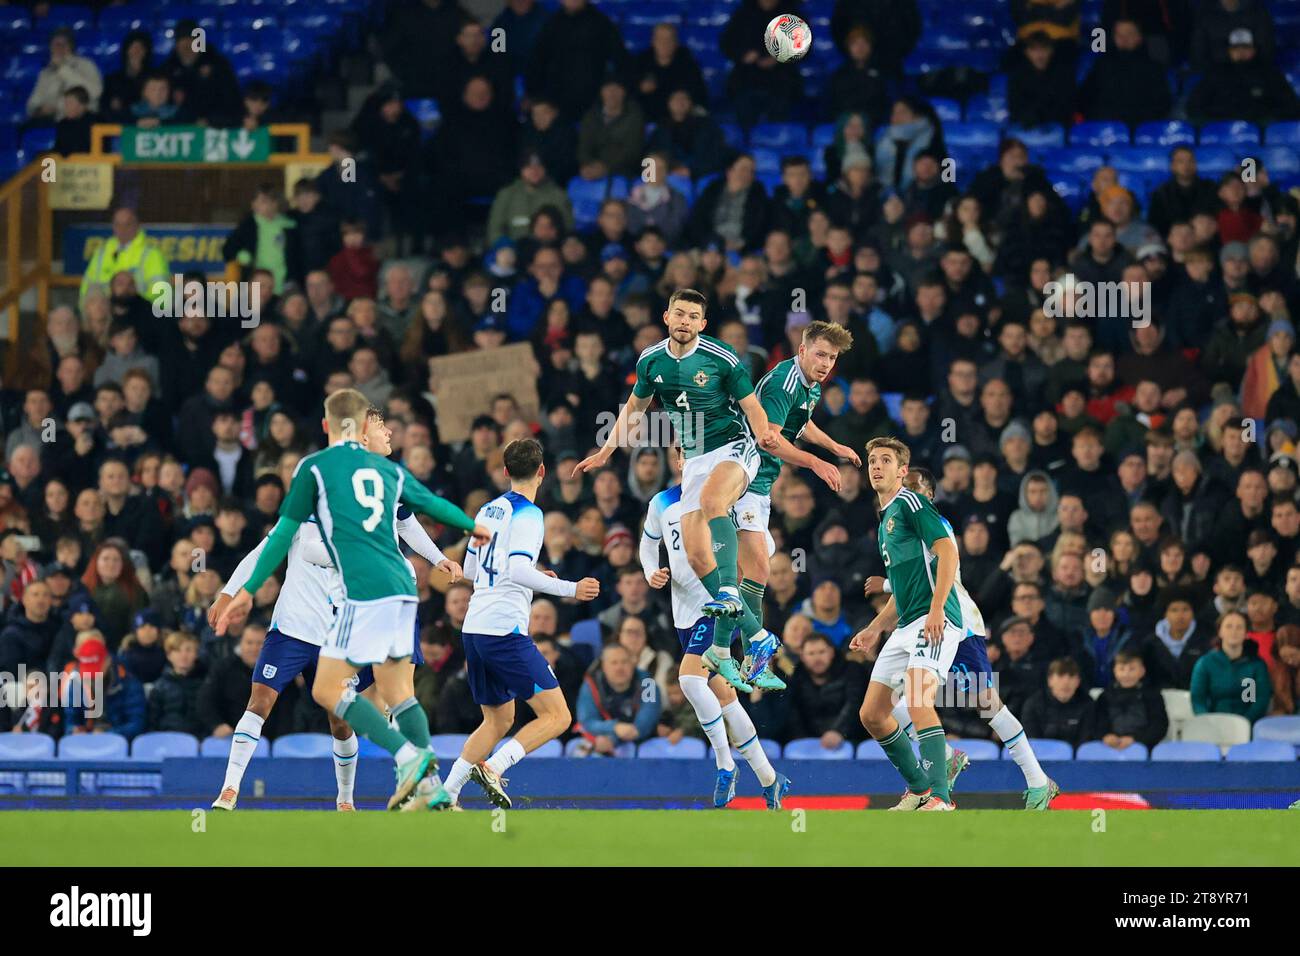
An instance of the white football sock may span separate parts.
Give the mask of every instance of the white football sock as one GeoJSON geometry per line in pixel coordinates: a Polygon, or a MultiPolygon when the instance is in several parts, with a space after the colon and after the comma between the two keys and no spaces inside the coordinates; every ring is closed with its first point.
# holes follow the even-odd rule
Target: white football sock
{"type": "Polygon", "coordinates": [[[487,766],[497,774],[500,775],[524,758],[526,752],[523,746],[515,738],[511,738],[498,750],[496,754],[486,761],[487,766]]]}
{"type": "Polygon", "coordinates": [[[393,756],[395,763],[399,766],[420,756],[422,751],[409,741],[406,741],[393,756]]]}
{"type": "Polygon", "coordinates": [[[348,738],[341,740],[334,738],[333,743],[333,758],[337,788],[336,803],[354,803],[354,785],[357,767],[357,756],[359,748],[359,740],[353,732],[348,738]]]}
{"type": "Polygon", "coordinates": [[[465,761],[462,757],[458,757],[454,763],[450,772],[444,784],[444,788],[450,797],[453,803],[457,802],[461,790],[468,780],[473,769],[473,765],[465,761]]]}
{"type": "Polygon", "coordinates": [[[1008,708],[1004,706],[989,721],[990,726],[1003,742],[1004,746],[1010,751],[1012,758],[1022,770],[1028,786],[1032,788],[1045,786],[1048,779],[1039,764],[1020,722],[1008,708]]]}
{"type": "Polygon", "coordinates": [[[757,736],[756,729],[750,717],[738,701],[733,701],[720,709],[729,734],[737,749],[749,764],[763,787],[771,786],[776,781],[776,774],[757,736]]]}
{"type": "Polygon", "coordinates": [[[716,765],[719,769],[734,770],[735,766],[727,736],[727,728],[718,699],[708,685],[708,678],[697,675],[682,675],[679,682],[684,695],[690,703],[713,749],[716,765]]]}
{"type": "Polygon", "coordinates": [[[263,718],[250,711],[245,711],[236,726],[232,739],[223,789],[232,788],[238,791],[247,765],[255,751],[260,738],[263,725],[263,718]]]}

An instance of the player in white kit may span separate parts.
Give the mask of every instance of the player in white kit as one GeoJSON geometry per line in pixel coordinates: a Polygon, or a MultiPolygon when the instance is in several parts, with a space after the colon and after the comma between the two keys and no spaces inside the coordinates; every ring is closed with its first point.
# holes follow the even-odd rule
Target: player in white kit
{"type": "MultiPolygon", "coordinates": [[[[706,670],[701,654],[712,646],[715,619],[704,614],[702,608],[712,598],[691,567],[682,540],[681,485],[674,485],[651,498],[640,543],[640,562],[650,586],[659,589],[669,584],[674,621],[684,655],[679,668],[679,681],[684,695],[689,700],[713,749],[717,771],[713,806],[723,808],[736,796],[736,767],[730,750],[733,742],[756,773],[769,809],[778,809],[791,781],[773,769],[761,745],[752,721],[738,700],[735,689],[723,678],[706,670]],[[659,548],[661,541],[668,550],[669,568],[659,568],[659,548]]],[[[682,464],[682,449],[676,445],[671,452],[678,457],[678,470],[682,464]]]]}
{"type": "Polygon", "coordinates": [[[590,576],[574,583],[536,569],[544,534],[544,515],[534,501],[545,472],[542,446],[535,439],[519,439],[507,445],[502,455],[511,490],[482,506],[474,521],[488,529],[489,543],[467,551],[464,573],[474,586],[462,630],[469,686],[474,700],[482,708],[483,722],[470,736],[444,784],[454,806],[466,781],[474,779],[498,808],[511,806],[501,775],[531,751],[568,730],[573,720],[553,671],[527,632],[534,592],[589,601],[599,595],[599,582],[590,576]],[[492,756],[493,748],[506,736],[515,719],[515,700],[525,700],[537,716],[492,756]]]}
{"type": "MultiPolygon", "coordinates": [[[[284,688],[301,673],[310,688],[322,641],[332,625],[335,609],[343,599],[340,583],[314,518],[309,518],[296,532],[287,557],[285,578],[274,608],[266,640],[255,666],[249,703],[234,731],[222,792],[212,805],[213,809],[234,810],[243,776],[260,738],[262,727],[284,688]]],[[[333,758],[337,785],[336,808],[342,811],[354,811],[353,791],[359,742],[350,725],[327,710],[333,745],[333,758]]],[[[397,524],[399,536],[412,550],[449,575],[452,581],[460,579],[461,567],[443,554],[414,516],[402,506],[397,524]]],[[[266,544],[265,537],[238,565],[207,614],[212,625],[249,578],[266,544]]],[[[391,434],[377,409],[370,409],[371,426],[361,443],[379,455],[391,455],[391,434]]],[[[358,688],[382,709],[369,667],[358,674],[358,688]]],[[[417,627],[413,635],[412,690],[415,664],[421,663],[417,627]]],[[[413,579],[416,573],[408,560],[413,579]]]]}

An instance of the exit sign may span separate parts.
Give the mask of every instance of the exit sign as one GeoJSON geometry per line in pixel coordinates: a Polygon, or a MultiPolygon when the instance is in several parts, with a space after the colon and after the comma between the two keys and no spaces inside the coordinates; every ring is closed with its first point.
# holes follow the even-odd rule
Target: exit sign
{"type": "Polygon", "coordinates": [[[258,163],[267,161],[271,153],[270,134],[264,127],[251,131],[244,129],[217,129],[193,126],[163,126],[150,129],[127,127],[123,129],[120,141],[120,150],[124,163],[258,163]]]}

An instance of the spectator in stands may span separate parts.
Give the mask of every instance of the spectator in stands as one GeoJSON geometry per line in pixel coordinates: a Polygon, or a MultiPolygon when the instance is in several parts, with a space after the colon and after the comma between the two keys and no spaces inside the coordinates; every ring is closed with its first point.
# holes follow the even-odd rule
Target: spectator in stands
{"type": "MultiPolygon", "coordinates": [[[[53,613],[51,589],[45,581],[31,580],[21,591],[21,600],[9,609],[0,632],[0,673],[13,676],[21,665],[30,670],[42,669],[49,657],[62,622],[58,614],[53,613]]],[[[6,540],[13,539],[13,533],[6,531],[6,540]]]]}
{"type": "Polygon", "coordinates": [[[79,87],[84,89],[88,96],[88,106],[91,112],[96,111],[103,88],[103,81],[98,67],[91,59],[75,54],[75,33],[69,27],[59,27],[50,34],[49,44],[50,60],[38,75],[36,84],[26,103],[26,110],[29,121],[48,125],[64,118],[66,106],[65,95],[69,90],[79,87]]]}
{"type": "Polygon", "coordinates": [[[654,736],[663,704],[661,691],[649,674],[636,668],[631,653],[619,644],[605,645],[598,660],[588,671],[578,696],[576,717],[581,733],[589,739],[597,753],[610,756],[621,743],[638,743],[654,736]]]}
{"type": "Polygon", "coordinates": [[[189,632],[175,631],[167,635],[164,644],[168,665],[153,687],[148,700],[148,730],[153,731],[170,731],[200,735],[203,730],[199,709],[199,694],[204,682],[196,669],[200,641],[189,632]]]}
{"type": "MultiPolygon", "coordinates": [[[[1032,624],[1030,618],[1014,612],[1001,626],[996,644],[990,645],[990,657],[999,682],[999,694],[1007,706],[1018,712],[1022,712],[1024,703],[1045,686],[1046,667],[1055,656],[1049,645],[1057,642],[1040,642],[1036,632],[1047,622],[1041,617],[1038,625],[1032,624]]],[[[1041,598],[1038,598],[1037,612],[1041,614],[1041,598]]]]}
{"type": "Polygon", "coordinates": [[[507,106],[498,102],[487,79],[477,75],[468,80],[460,100],[447,105],[443,124],[430,145],[430,163],[436,206],[452,221],[481,221],[480,206],[468,204],[469,199],[485,199],[494,195],[511,180],[517,148],[516,126],[507,106]]]}
{"type": "Polygon", "coordinates": [[[633,184],[626,206],[628,232],[639,237],[647,228],[656,228],[668,246],[675,245],[684,231],[689,213],[689,204],[683,194],[668,181],[670,162],[668,154],[663,152],[652,152],[647,157],[648,163],[640,180],[633,184]]]}
{"type": "MultiPolygon", "coordinates": [[[[167,663],[166,654],[162,642],[162,632],[159,613],[151,607],[137,612],[134,618],[132,631],[124,637],[118,652],[118,660],[130,675],[145,685],[151,685],[160,677],[167,663]]],[[[247,686],[244,690],[245,701],[247,697],[247,686]]]]}
{"type": "Polygon", "coordinates": [[[242,100],[235,72],[228,59],[215,48],[215,38],[206,34],[193,19],[183,19],[175,25],[175,43],[172,52],[162,65],[162,71],[169,78],[176,102],[183,107],[186,115],[204,125],[218,128],[238,126],[242,115],[242,100]],[[196,47],[195,40],[201,38],[203,42],[196,47]]]}
{"type": "Polygon", "coordinates": [[[678,89],[684,90],[696,104],[708,102],[708,90],[700,67],[693,53],[680,43],[676,25],[667,21],[656,25],[652,33],[650,46],[633,57],[630,73],[644,113],[651,122],[660,123],[668,116],[668,97],[678,89]]]}
{"type": "Polygon", "coordinates": [[[344,220],[339,228],[343,247],[331,259],[328,267],[331,280],[343,298],[348,300],[360,297],[373,298],[376,294],[380,264],[372,246],[367,243],[366,224],[360,220],[344,220]]]}
{"type": "Polygon", "coordinates": [[[870,31],[874,46],[878,51],[876,58],[882,72],[891,77],[901,74],[904,60],[917,44],[922,32],[922,21],[916,0],[837,0],[832,14],[831,27],[832,38],[842,54],[851,58],[851,38],[854,28],[863,27],[870,31]]]}
{"type": "Polygon", "coordinates": [[[1194,667],[1200,658],[1211,649],[1212,636],[1199,627],[1194,615],[1193,596],[1184,589],[1175,589],[1162,597],[1163,609],[1161,618],[1155,625],[1155,632],[1145,638],[1139,648],[1152,684],[1159,688],[1189,689],[1194,667]]]}
{"type": "Polygon", "coordinates": [[[599,103],[587,110],[579,125],[578,148],[579,175],[588,180],[602,179],[610,176],[640,176],[644,141],[645,116],[638,102],[628,99],[626,87],[618,76],[606,77],[600,86],[599,103]]]}
{"type": "Polygon", "coordinates": [[[1170,113],[1171,96],[1163,65],[1154,61],[1148,52],[1140,26],[1134,19],[1119,17],[1111,26],[1109,35],[1112,48],[1108,48],[1105,55],[1096,58],[1078,93],[1079,108],[1088,120],[1120,120],[1131,126],[1164,118],[1170,113]]]}
{"type": "Polygon", "coordinates": [[[1248,418],[1265,419],[1271,398],[1287,375],[1287,370],[1296,338],[1294,326],[1288,319],[1275,319],[1269,323],[1265,342],[1249,354],[1240,388],[1240,402],[1243,415],[1248,418]]]}
{"type": "Polygon", "coordinates": [[[135,289],[152,291],[158,282],[170,285],[172,276],[169,263],[154,240],[142,229],[135,208],[122,205],[115,208],[111,218],[113,234],[99,246],[88,262],[80,287],[79,301],[83,308],[91,291],[107,291],[114,276],[121,271],[130,273],[134,281],[135,289]]]}
{"type": "Polygon", "coordinates": [[[856,25],[849,30],[845,40],[847,60],[831,74],[828,94],[830,115],[840,117],[851,112],[864,116],[868,129],[875,129],[885,123],[889,108],[888,79],[878,65],[879,59],[875,54],[873,33],[866,25],[856,25]]]}
{"type": "Polygon", "coordinates": [[[512,74],[523,76],[531,59],[533,50],[543,25],[551,15],[551,10],[535,0],[508,0],[491,25],[491,36],[503,35],[511,38],[506,52],[510,59],[512,74]]]}
{"type": "Polygon", "coordinates": [[[720,41],[722,52],[733,64],[727,83],[728,99],[733,103],[740,126],[750,128],[762,119],[773,122],[786,120],[802,95],[802,79],[797,62],[778,64],[766,50],[764,34],[767,23],[780,13],[803,16],[802,0],[781,5],[780,0],[742,0],[722,31],[720,41]]]}
{"type": "Polygon", "coordinates": [[[105,77],[100,107],[105,119],[110,122],[129,122],[131,107],[140,99],[145,78],[154,70],[152,33],[142,29],[129,31],[120,46],[121,68],[105,77]]]}
{"type": "Polygon", "coordinates": [[[281,213],[281,198],[277,189],[269,184],[258,186],[250,203],[250,211],[227,238],[223,246],[223,257],[227,263],[236,262],[240,265],[246,281],[253,267],[268,269],[274,277],[276,294],[283,293],[286,281],[303,276],[302,252],[296,220],[281,213]]]}
{"type": "Polygon", "coordinates": [[[438,65],[442,75],[442,87],[436,97],[442,102],[454,102],[460,99],[464,88],[472,76],[480,76],[488,80],[492,88],[494,101],[513,112],[515,94],[513,72],[508,58],[498,55],[502,51],[489,50],[487,37],[483,26],[475,20],[467,18],[461,21],[455,39],[455,47],[447,63],[438,65]]]}
{"type": "Polygon", "coordinates": [[[571,206],[566,192],[550,178],[541,154],[536,152],[525,152],[520,161],[518,178],[497,193],[492,203],[487,222],[487,237],[489,242],[496,243],[503,239],[517,241],[528,236],[531,222],[540,211],[549,209],[558,211],[562,215],[565,228],[571,228],[573,223],[571,206]]]}
{"type": "MultiPolygon", "coordinates": [[[[1094,737],[1094,704],[1088,692],[1082,687],[1080,666],[1073,658],[1065,657],[1052,661],[1047,670],[1047,687],[1030,697],[1019,715],[1026,734],[1030,739],[1051,739],[1065,741],[1075,748],[1094,737]]],[[[1106,674],[1112,673],[1108,666],[1106,674]]]]}
{"type": "Polygon", "coordinates": [[[98,488],[105,507],[103,527],[103,536],[123,539],[132,548],[143,552],[151,565],[159,566],[164,552],[165,541],[161,518],[150,500],[141,495],[131,494],[130,474],[124,462],[117,458],[108,458],[100,465],[98,488]]]}
{"type": "Polygon", "coordinates": [[[63,96],[62,116],[55,125],[55,136],[54,151],[65,157],[75,153],[88,153],[91,147],[91,129],[96,117],[89,111],[89,95],[84,87],[77,86],[69,89],[63,96]]]}
{"type": "Polygon", "coordinates": [[[728,148],[722,130],[687,89],[673,89],[667,95],[665,116],[657,125],[648,142],[648,149],[652,152],[666,154],[671,173],[678,175],[688,175],[696,180],[721,170],[727,165],[728,148]]]}
{"type": "Polygon", "coordinates": [[[77,634],[73,660],[63,671],[73,683],[68,692],[68,705],[63,709],[65,733],[110,732],[119,734],[130,740],[146,730],[148,707],[143,687],[110,653],[103,636],[98,630],[88,629],[77,634]],[[97,680],[102,676],[102,695],[96,700],[97,680]]]}
{"type": "Polygon", "coordinates": [[[1008,82],[1008,102],[1010,119],[1017,127],[1030,128],[1053,124],[1068,125],[1075,98],[1075,69],[1072,61],[1057,54],[1052,38],[1045,32],[1034,31],[1024,37],[1022,44],[1022,57],[1010,68],[1008,82]]]}
{"type": "Polygon", "coordinates": [[[1273,22],[1266,5],[1256,0],[1208,0],[1197,5],[1195,23],[1191,41],[1190,57],[1192,69],[1201,73],[1230,61],[1232,34],[1240,30],[1248,31],[1261,59],[1269,63],[1274,59],[1275,47],[1273,22]]]}
{"type": "Polygon", "coordinates": [[[158,389],[160,382],[159,360],[142,349],[135,326],[116,319],[109,331],[110,351],[95,372],[93,384],[97,387],[108,382],[122,385],[126,373],[133,369],[140,369],[146,373],[153,388],[158,389]]]}
{"type": "Polygon", "coordinates": [[[838,750],[846,741],[853,742],[863,739],[865,735],[858,717],[867,676],[860,664],[847,660],[837,652],[831,640],[823,633],[815,631],[805,637],[799,650],[799,664],[790,680],[788,714],[782,737],[786,740],[815,737],[826,750],[838,750]]]}
{"type": "MultiPolygon", "coordinates": [[[[621,620],[613,635],[613,642],[624,648],[630,655],[637,670],[643,671],[652,677],[660,689],[666,687],[670,678],[676,674],[676,663],[672,655],[661,649],[656,648],[649,643],[646,623],[639,617],[628,615],[621,620]]],[[[641,573],[639,568],[632,570],[637,574],[641,573]]]]}
{"type": "Polygon", "coordinates": [[[1200,83],[1192,92],[1187,105],[1188,114],[1195,122],[1236,119],[1263,125],[1300,116],[1300,100],[1282,72],[1267,56],[1260,57],[1253,30],[1236,26],[1226,37],[1226,61],[1209,64],[1200,83]]]}
{"type": "Polygon", "coordinates": [[[1293,624],[1287,624],[1278,629],[1274,646],[1273,659],[1269,666],[1272,694],[1269,715],[1290,716],[1300,712],[1297,703],[1300,699],[1300,628],[1293,624]]]}
{"type": "Polygon", "coordinates": [[[1217,190],[1211,181],[1198,175],[1195,152],[1190,146],[1176,146],[1170,151],[1170,178],[1155,189],[1149,200],[1148,218],[1152,225],[1162,236],[1167,234],[1175,223],[1188,221],[1198,213],[1216,214],[1218,205],[1217,190]]]}
{"type": "Polygon", "coordinates": [[[1268,713],[1273,691],[1268,669],[1254,642],[1247,640],[1248,621],[1242,612],[1229,612],[1221,617],[1218,623],[1218,646],[1204,654],[1196,663],[1191,676],[1190,689],[1194,714],[1231,713],[1246,717],[1252,723],[1268,713]]]}
{"type": "Polygon", "coordinates": [[[1051,182],[1041,167],[1030,164],[1028,151],[1023,142],[1013,137],[1006,137],[999,143],[997,163],[980,171],[971,183],[968,192],[979,200],[982,213],[990,224],[1002,228],[1019,214],[1025,199],[1034,192],[1053,193],[1051,182]]]}
{"type": "Polygon", "coordinates": [[[596,102],[602,81],[612,73],[623,75],[630,66],[623,39],[616,25],[602,12],[585,0],[562,0],[561,7],[541,27],[525,75],[525,85],[529,95],[544,95],[554,101],[567,121],[576,122],[596,102]]]}
{"type": "Polygon", "coordinates": [[[755,164],[751,155],[740,153],[733,158],[723,176],[711,182],[697,198],[692,209],[688,231],[694,243],[702,244],[715,235],[723,240],[728,251],[750,251],[762,247],[766,233],[767,199],[763,185],[755,180],[755,164]]]}
{"type": "Polygon", "coordinates": [[[115,650],[122,638],[128,631],[134,614],[148,603],[148,598],[137,578],[135,567],[123,542],[116,538],[105,541],[96,548],[81,579],[99,611],[100,626],[110,647],[115,650]]]}
{"type": "MultiPolygon", "coordinates": [[[[204,678],[198,691],[196,717],[201,734],[221,738],[230,738],[247,707],[254,666],[257,661],[266,637],[266,626],[259,623],[249,622],[244,626],[234,653],[215,662],[204,678]]],[[[271,739],[289,730],[288,722],[292,719],[293,707],[283,705],[274,709],[261,729],[262,735],[271,739]]]]}
{"type": "Polygon", "coordinates": [[[145,129],[157,128],[161,126],[189,122],[195,118],[174,98],[171,78],[164,72],[160,70],[148,74],[144,79],[140,97],[129,109],[129,120],[133,125],[145,129]]]}
{"type": "Polygon", "coordinates": [[[941,140],[936,117],[928,104],[914,97],[902,97],[895,102],[892,108],[888,125],[875,144],[875,167],[877,179],[889,189],[902,192],[910,185],[914,172],[915,159],[922,152],[934,146],[938,148],[941,140]]]}
{"type": "Polygon", "coordinates": [[[1124,649],[1116,654],[1113,669],[1114,679],[1095,702],[1094,735],[1108,746],[1123,751],[1137,742],[1149,749],[1164,738],[1168,728],[1168,719],[1163,699],[1156,685],[1148,680],[1142,656],[1135,649],[1124,649]]]}

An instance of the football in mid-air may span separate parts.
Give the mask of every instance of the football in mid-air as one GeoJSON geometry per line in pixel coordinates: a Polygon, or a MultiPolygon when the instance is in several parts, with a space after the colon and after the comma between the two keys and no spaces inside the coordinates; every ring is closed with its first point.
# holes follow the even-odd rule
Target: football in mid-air
{"type": "Polygon", "coordinates": [[[782,14],[771,20],[765,29],[765,41],[766,49],[773,58],[782,63],[799,60],[806,56],[812,46],[812,32],[807,23],[800,17],[788,14],[782,14]]]}

